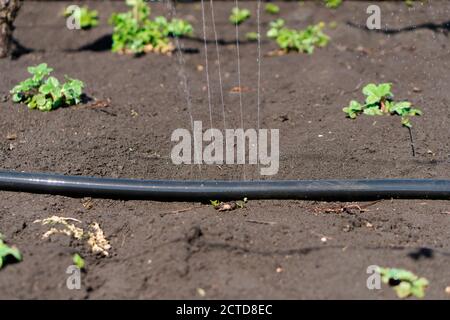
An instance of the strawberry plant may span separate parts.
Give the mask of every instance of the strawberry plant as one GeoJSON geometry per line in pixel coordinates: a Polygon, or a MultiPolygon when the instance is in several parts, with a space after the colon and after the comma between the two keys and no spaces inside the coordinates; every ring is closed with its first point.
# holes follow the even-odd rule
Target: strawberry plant
{"type": "Polygon", "coordinates": [[[362,91],[366,97],[364,105],[354,100],[351,101],[348,107],[342,108],[349,118],[355,119],[361,113],[372,116],[388,114],[401,116],[401,121],[403,126],[410,128],[412,127],[410,120],[410,116],[422,115],[422,111],[416,108],[412,108],[411,102],[403,101],[397,102],[393,101],[393,95],[391,91],[391,83],[384,83],[379,85],[369,84],[364,87],[362,91]]]}
{"type": "Polygon", "coordinates": [[[80,103],[81,99],[82,91],[84,87],[84,83],[80,80],[72,79],[66,76],[66,83],[60,83],[55,77],[49,76],[53,69],[48,67],[46,63],[43,63],[33,67],[28,67],[28,72],[33,76],[17,84],[10,92],[14,103],[25,103],[31,109],[37,109],[41,111],[50,111],[62,106],[70,106],[80,103]]]}
{"type": "MultiPolygon", "coordinates": [[[[80,23],[80,27],[85,30],[88,29],[95,27],[98,25],[98,12],[95,10],[91,10],[86,6],[84,6],[80,8],[80,9],[78,18],[80,23]]],[[[73,10],[71,10],[71,6],[67,8],[66,8],[63,15],[67,17],[73,14],[75,14],[73,10]]]]}
{"type": "Polygon", "coordinates": [[[229,20],[232,24],[239,25],[241,24],[250,18],[251,15],[249,10],[247,9],[241,9],[238,7],[233,7],[232,10],[229,20]]]}
{"type": "Polygon", "coordinates": [[[316,25],[309,26],[303,30],[290,29],[285,27],[283,19],[277,19],[269,24],[269,28],[267,35],[270,39],[275,39],[280,48],[286,52],[291,51],[304,52],[310,54],[314,52],[315,47],[325,47],[329,41],[329,37],[323,33],[324,23],[320,23],[316,25]]]}
{"type": "Polygon", "coordinates": [[[428,280],[424,278],[420,278],[412,272],[403,269],[389,268],[378,268],[378,271],[381,276],[382,282],[389,285],[393,286],[394,290],[399,298],[405,298],[410,296],[414,296],[418,298],[423,298],[425,295],[425,289],[429,284],[428,280]]]}
{"type": "Polygon", "coordinates": [[[272,3],[267,3],[265,7],[265,11],[270,14],[278,14],[280,12],[280,8],[276,5],[272,3]]]}
{"type": "Polygon", "coordinates": [[[130,53],[137,54],[147,52],[154,52],[168,54],[174,49],[173,45],[170,41],[169,37],[179,37],[191,35],[193,33],[193,29],[191,25],[185,21],[180,19],[174,19],[170,21],[161,16],[157,17],[153,20],[149,19],[151,10],[144,0],[126,0],[127,5],[132,8],[129,12],[114,14],[110,17],[109,22],[114,26],[112,51],[120,53],[130,53]]]}
{"type": "Polygon", "coordinates": [[[3,237],[1,233],[0,236],[0,270],[8,258],[12,258],[17,261],[21,261],[22,260],[22,256],[20,252],[17,248],[14,247],[10,247],[3,242],[3,237]]]}

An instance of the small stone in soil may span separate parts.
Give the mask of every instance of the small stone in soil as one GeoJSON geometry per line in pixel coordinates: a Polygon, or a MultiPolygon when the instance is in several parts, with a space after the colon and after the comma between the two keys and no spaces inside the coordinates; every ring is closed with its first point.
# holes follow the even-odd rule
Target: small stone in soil
{"type": "Polygon", "coordinates": [[[6,139],[9,140],[15,140],[17,138],[17,134],[13,133],[9,133],[6,135],[6,139]]]}

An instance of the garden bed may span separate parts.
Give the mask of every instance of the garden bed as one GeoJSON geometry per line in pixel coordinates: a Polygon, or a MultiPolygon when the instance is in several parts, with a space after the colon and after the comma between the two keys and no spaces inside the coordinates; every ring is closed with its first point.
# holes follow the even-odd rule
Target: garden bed
{"type": "MultiPolygon", "coordinates": [[[[0,298],[246,298],[395,298],[393,289],[368,290],[366,268],[371,265],[406,268],[430,280],[426,298],[448,299],[445,288],[450,285],[450,201],[386,200],[374,203],[347,204],[294,201],[249,201],[244,208],[229,212],[218,212],[208,204],[88,199],[6,192],[0,192],[0,230],[8,241],[20,248],[25,260],[9,265],[0,271],[0,298]],[[82,244],[62,236],[42,241],[43,228],[32,221],[54,215],[72,217],[87,222],[98,221],[112,246],[109,258],[95,256],[82,244]],[[80,252],[86,259],[87,270],[82,275],[82,290],[67,290],[65,271],[74,252],[80,252]]],[[[337,27],[324,29],[332,39],[327,47],[318,49],[312,55],[292,53],[280,56],[269,55],[277,46],[265,36],[262,40],[261,127],[280,129],[280,168],[278,174],[267,179],[431,178],[450,179],[450,72],[447,2],[433,1],[409,8],[402,2],[380,2],[383,25],[387,25],[385,32],[371,32],[355,26],[366,23],[368,1],[347,1],[335,11],[315,3],[282,2],[280,15],[291,27],[302,28],[321,21],[337,23],[337,27]],[[412,119],[416,156],[412,158],[408,132],[395,117],[361,117],[356,120],[347,119],[342,111],[351,99],[360,100],[362,87],[369,82],[392,82],[396,97],[413,102],[425,115],[412,119]]],[[[175,166],[170,159],[172,130],[190,127],[189,116],[176,56],[149,54],[135,58],[110,52],[112,28],[106,22],[111,13],[127,10],[123,2],[85,2],[100,12],[100,26],[88,31],[69,31],[60,15],[68,2],[25,2],[16,21],[15,37],[22,47],[11,60],[0,60],[0,169],[34,172],[56,172],[61,174],[155,179],[244,179],[261,179],[256,166],[175,166]],[[45,113],[12,103],[8,91],[27,76],[26,67],[47,61],[59,79],[65,74],[84,81],[90,102],[45,113]]],[[[192,23],[195,31],[192,39],[183,39],[186,74],[190,82],[194,118],[209,123],[200,3],[177,5],[178,15],[192,23]]],[[[227,21],[233,2],[216,2],[215,9],[220,48],[227,126],[234,129],[240,125],[239,96],[233,90],[238,84],[235,28],[227,21]]],[[[255,2],[242,2],[241,6],[251,10],[253,17],[241,26],[240,56],[244,123],[248,129],[257,126],[257,45],[244,39],[245,32],[256,31],[255,2]]],[[[223,128],[213,31],[207,29],[214,125],[223,128]]],[[[152,3],[152,16],[169,14],[164,5],[152,3]]],[[[262,29],[266,30],[273,16],[262,14],[262,29]]]]}

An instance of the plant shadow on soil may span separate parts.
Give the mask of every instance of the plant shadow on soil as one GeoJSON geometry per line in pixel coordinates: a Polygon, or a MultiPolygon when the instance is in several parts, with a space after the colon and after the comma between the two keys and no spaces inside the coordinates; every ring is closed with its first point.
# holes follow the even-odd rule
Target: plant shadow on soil
{"type": "MultiPolygon", "coordinates": [[[[82,46],[77,49],[71,50],[67,50],[67,52],[79,52],[86,51],[101,52],[110,51],[113,43],[112,38],[112,34],[107,34],[100,37],[96,40],[88,44],[82,46]]],[[[218,39],[217,41],[218,45],[222,46],[235,45],[237,41],[233,40],[218,39]]],[[[181,51],[185,54],[197,54],[200,52],[198,48],[182,48],[181,51]]],[[[187,41],[191,41],[199,43],[204,43],[204,39],[200,37],[187,37],[182,39],[187,41]]],[[[254,44],[254,41],[242,41],[242,40],[238,42],[241,45],[254,44]]],[[[206,42],[208,44],[214,44],[216,40],[207,39],[206,42]]],[[[26,53],[33,52],[32,49],[31,51],[26,51],[26,53]]]]}
{"type": "Polygon", "coordinates": [[[12,42],[13,48],[11,56],[12,60],[16,60],[25,55],[36,52],[36,50],[31,48],[29,48],[21,44],[17,39],[13,38],[12,37],[12,42]]]}
{"type": "MultiPolygon", "coordinates": [[[[112,47],[113,42],[112,39],[112,34],[107,34],[100,37],[96,40],[88,44],[82,46],[77,49],[71,50],[65,50],[68,52],[79,52],[86,51],[99,52],[103,52],[110,51],[112,47]]],[[[182,48],[181,51],[185,54],[198,54],[199,50],[196,48],[182,48]]],[[[142,56],[141,54],[136,54],[135,56],[137,57],[142,56]]]]}

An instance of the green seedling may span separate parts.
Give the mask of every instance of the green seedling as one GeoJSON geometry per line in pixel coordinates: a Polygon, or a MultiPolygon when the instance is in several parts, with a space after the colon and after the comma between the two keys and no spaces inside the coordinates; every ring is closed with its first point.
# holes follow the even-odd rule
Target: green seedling
{"type": "Polygon", "coordinates": [[[356,118],[359,113],[363,111],[364,106],[362,105],[358,102],[354,100],[352,100],[349,105],[348,107],[343,108],[343,110],[347,115],[349,118],[354,119],[356,118]]]}
{"type": "Polygon", "coordinates": [[[72,6],[70,6],[65,9],[64,14],[67,17],[75,14],[80,15],[76,17],[78,18],[80,23],[80,27],[85,30],[88,29],[98,26],[98,12],[95,10],[91,10],[86,6],[81,7],[78,13],[75,12],[72,8],[72,6]]]}
{"type": "Polygon", "coordinates": [[[402,269],[390,268],[378,268],[378,271],[381,277],[383,283],[391,285],[399,298],[405,298],[410,296],[414,296],[418,298],[423,298],[425,295],[425,288],[429,285],[429,281],[425,278],[421,277],[420,278],[412,272],[402,269]]]}
{"type": "Polygon", "coordinates": [[[283,19],[278,19],[269,24],[269,29],[267,33],[268,38],[275,39],[281,49],[287,52],[291,51],[304,52],[310,54],[314,52],[315,47],[325,47],[328,43],[330,38],[322,31],[325,26],[326,25],[322,22],[316,25],[309,26],[303,30],[297,30],[286,28],[283,19]]]}
{"type": "Polygon", "coordinates": [[[343,112],[346,113],[349,118],[354,119],[361,113],[371,116],[388,114],[401,116],[401,122],[404,127],[408,128],[412,151],[413,156],[415,156],[415,150],[412,133],[411,131],[412,125],[409,117],[422,115],[422,111],[416,108],[412,108],[412,104],[407,101],[401,101],[397,102],[392,100],[394,96],[391,91],[392,84],[388,83],[385,83],[377,85],[371,83],[365,86],[362,91],[366,97],[364,105],[354,100],[350,102],[349,106],[343,108],[343,112]]]}
{"type": "Polygon", "coordinates": [[[77,268],[81,270],[85,268],[85,260],[77,253],[75,253],[72,258],[74,264],[77,268]]]}
{"type": "Polygon", "coordinates": [[[247,9],[241,9],[238,7],[233,7],[231,13],[229,20],[232,24],[239,25],[241,24],[250,18],[251,15],[249,10],[247,9]]]}
{"type": "Polygon", "coordinates": [[[326,7],[333,9],[337,8],[338,7],[342,4],[342,0],[324,0],[326,7]]]}
{"type": "Polygon", "coordinates": [[[267,3],[265,7],[265,11],[270,14],[278,14],[280,12],[280,8],[276,5],[272,3],[267,3]]]}
{"type": "Polygon", "coordinates": [[[84,85],[82,81],[70,78],[66,76],[66,83],[60,83],[55,77],[49,76],[53,69],[48,67],[46,63],[43,63],[36,66],[28,68],[28,72],[33,76],[17,84],[10,92],[14,103],[24,103],[31,109],[37,109],[41,111],[50,111],[62,106],[68,106],[75,105],[81,102],[81,98],[84,85]]]}
{"type": "Polygon", "coordinates": [[[246,32],[246,36],[245,34],[247,40],[250,41],[257,41],[259,37],[259,34],[256,32],[248,32],[247,34],[246,32]]]}
{"type": "Polygon", "coordinates": [[[7,259],[11,257],[12,258],[19,262],[22,260],[22,256],[19,250],[15,247],[11,247],[7,245],[3,242],[3,236],[4,235],[0,234],[0,269],[2,268],[7,259]]]}
{"type": "Polygon", "coordinates": [[[170,54],[174,48],[169,37],[179,37],[188,36],[193,34],[193,27],[186,21],[179,19],[175,19],[168,21],[165,17],[159,16],[153,20],[149,19],[151,10],[144,0],[127,0],[126,4],[132,8],[129,12],[121,13],[115,13],[110,17],[109,22],[114,26],[112,51],[120,53],[130,53],[137,54],[147,52],[154,52],[166,54],[170,54]]]}
{"type": "Polygon", "coordinates": [[[391,91],[392,86],[389,82],[377,85],[373,84],[369,84],[364,87],[362,92],[366,96],[364,105],[354,100],[351,101],[348,107],[342,108],[349,118],[355,119],[358,114],[362,113],[366,115],[381,115],[388,114],[401,116],[402,120],[401,121],[403,126],[410,128],[412,127],[410,120],[411,115],[412,116],[422,115],[422,111],[416,108],[412,108],[411,102],[406,101],[396,102],[392,100],[394,96],[391,91]]]}

